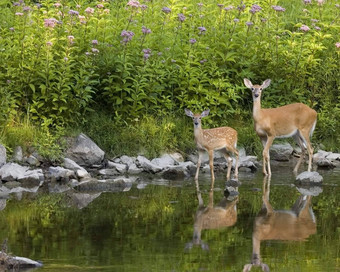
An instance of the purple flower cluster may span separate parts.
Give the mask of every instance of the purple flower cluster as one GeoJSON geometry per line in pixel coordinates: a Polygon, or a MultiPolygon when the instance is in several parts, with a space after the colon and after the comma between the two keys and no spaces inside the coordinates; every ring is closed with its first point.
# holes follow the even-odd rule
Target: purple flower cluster
{"type": "Polygon", "coordinates": [[[200,32],[199,33],[200,35],[206,32],[206,28],[202,26],[203,27],[198,27],[198,29],[200,32]]]}
{"type": "Polygon", "coordinates": [[[150,59],[149,58],[151,55],[151,49],[147,48],[148,49],[144,49],[142,50],[144,54],[143,58],[144,56],[144,60],[150,59]]]}
{"type": "Polygon", "coordinates": [[[286,9],[280,6],[274,5],[272,5],[272,7],[275,11],[280,12],[284,12],[285,10],[286,9]]]}
{"type": "Polygon", "coordinates": [[[238,5],[237,9],[240,11],[238,12],[243,12],[244,11],[246,7],[243,3],[242,1],[240,5],[239,7],[238,5]]]}
{"type": "Polygon", "coordinates": [[[169,14],[171,11],[171,9],[167,7],[163,7],[162,10],[165,14],[169,14]]]}
{"type": "Polygon", "coordinates": [[[142,26],[142,33],[146,35],[146,34],[150,34],[151,33],[151,29],[148,28],[144,26],[142,26]]]}
{"type": "Polygon", "coordinates": [[[254,14],[262,10],[262,9],[259,5],[253,4],[250,10],[250,13],[254,14]]]}
{"type": "Polygon", "coordinates": [[[48,19],[44,19],[44,27],[53,28],[54,28],[57,23],[57,20],[54,18],[50,18],[48,19]]]}
{"type": "Polygon", "coordinates": [[[304,0],[304,4],[311,4],[313,2],[310,0],[304,0]]]}
{"type": "Polygon", "coordinates": [[[129,6],[133,8],[139,8],[140,4],[139,1],[134,0],[130,0],[127,4],[129,6]]]}
{"type": "Polygon", "coordinates": [[[231,10],[235,7],[231,6],[228,6],[223,9],[226,11],[226,12],[231,10]]]}
{"type": "Polygon", "coordinates": [[[71,10],[67,13],[70,14],[72,16],[78,16],[79,14],[79,12],[74,10],[71,10]]]}
{"type": "Polygon", "coordinates": [[[246,25],[249,27],[253,25],[253,22],[249,21],[245,23],[247,24],[246,25]]]}
{"type": "Polygon", "coordinates": [[[308,26],[303,24],[300,28],[300,30],[302,30],[304,32],[308,32],[310,29],[308,26]]]}
{"type": "Polygon", "coordinates": [[[336,48],[340,48],[340,42],[338,42],[335,44],[336,48]]]}
{"type": "Polygon", "coordinates": [[[186,17],[185,18],[184,14],[180,13],[178,15],[178,19],[181,23],[185,21],[186,17]]]}
{"type": "Polygon", "coordinates": [[[190,39],[189,42],[190,44],[194,44],[198,41],[195,39],[190,39]]]}
{"type": "Polygon", "coordinates": [[[125,45],[130,41],[131,41],[133,37],[135,34],[131,31],[123,30],[121,33],[121,37],[123,37],[122,43],[125,45]]]}

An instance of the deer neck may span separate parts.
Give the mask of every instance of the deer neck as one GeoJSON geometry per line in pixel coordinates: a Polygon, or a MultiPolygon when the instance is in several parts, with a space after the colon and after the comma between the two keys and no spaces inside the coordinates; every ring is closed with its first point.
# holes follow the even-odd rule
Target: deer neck
{"type": "Polygon", "coordinates": [[[194,130],[194,134],[196,143],[201,143],[203,139],[203,130],[200,124],[196,127],[195,125],[194,130]]]}
{"type": "Polygon", "coordinates": [[[262,110],[261,107],[261,102],[260,97],[253,99],[253,117],[255,121],[258,121],[261,117],[262,110]]]}

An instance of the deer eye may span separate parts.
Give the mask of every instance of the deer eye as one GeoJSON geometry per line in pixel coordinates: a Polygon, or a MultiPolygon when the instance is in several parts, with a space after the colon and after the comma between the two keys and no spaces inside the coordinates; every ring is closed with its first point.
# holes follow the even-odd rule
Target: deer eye
{"type": "Polygon", "coordinates": [[[252,91],[254,91],[254,88],[251,88],[252,91]]]}
{"type": "Polygon", "coordinates": [[[260,91],[262,91],[262,88],[260,88],[260,91]]]}

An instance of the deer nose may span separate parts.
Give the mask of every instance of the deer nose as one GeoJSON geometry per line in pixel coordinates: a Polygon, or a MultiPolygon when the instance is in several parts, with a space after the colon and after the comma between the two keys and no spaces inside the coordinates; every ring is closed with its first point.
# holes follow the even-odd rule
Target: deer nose
{"type": "Polygon", "coordinates": [[[197,126],[199,123],[198,122],[194,122],[195,125],[197,126]]]}
{"type": "Polygon", "coordinates": [[[260,94],[256,93],[254,94],[255,98],[259,97],[259,95],[260,94]]]}

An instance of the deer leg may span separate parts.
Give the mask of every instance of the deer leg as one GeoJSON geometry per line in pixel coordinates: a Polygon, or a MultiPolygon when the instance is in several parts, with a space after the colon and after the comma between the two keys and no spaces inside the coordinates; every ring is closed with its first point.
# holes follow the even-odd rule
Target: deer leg
{"type": "Polygon", "coordinates": [[[232,152],[235,156],[236,161],[235,164],[235,169],[234,176],[237,180],[238,176],[238,165],[239,157],[239,153],[237,149],[238,148],[232,148],[231,150],[232,152]]]}
{"type": "Polygon", "coordinates": [[[203,155],[203,151],[199,150],[198,151],[198,156],[197,167],[195,177],[195,181],[198,181],[199,170],[201,165],[201,160],[203,155]]]}
{"type": "Polygon", "coordinates": [[[306,131],[304,130],[300,132],[300,135],[303,141],[303,142],[306,146],[308,153],[309,158],[308,165],[308,171],[309,173],[312,169],[313,150],[313,149],[310,142],[309,131],[306,131]]]}
{"type": "Polygon", "coordinates": [[[305,148],[303,140],[299,132],[299,130],[293,137],[294,139],[301,149],[301,152],[300,157],[293,171],[295,175],[297,172],[303,159],[304,159],[305,153],[306,148],[305,148]]]}
{"type": "Polygon", "coordinates": [[[212,150],[208,151],[209,157],[209,163],[211,175],[211,190],[213,190],[214,186],[215,177],[214,176],[214,152],[215,151],[212,150]]]}
{"type": "Polygon", "coordinates": [[[272,145],[274,138],[273,136],[268,136],[265,145],[263,152],[263,173],[266,175],[271,176],[270,158],[269,151],[271,145],[272,145]],[[267,172],[266,168],[266,164],[267,164],[268,172],[267,172]]]}
{"type": "Polygon", "coordinates": [[[230,179],[230,175],[232,164],[232,160],[228,154],[227,149],[223,150],[222,152],[227,162],[228,167],[227,168],[227,175],[226,177],[228,181],[230,179]]]}

